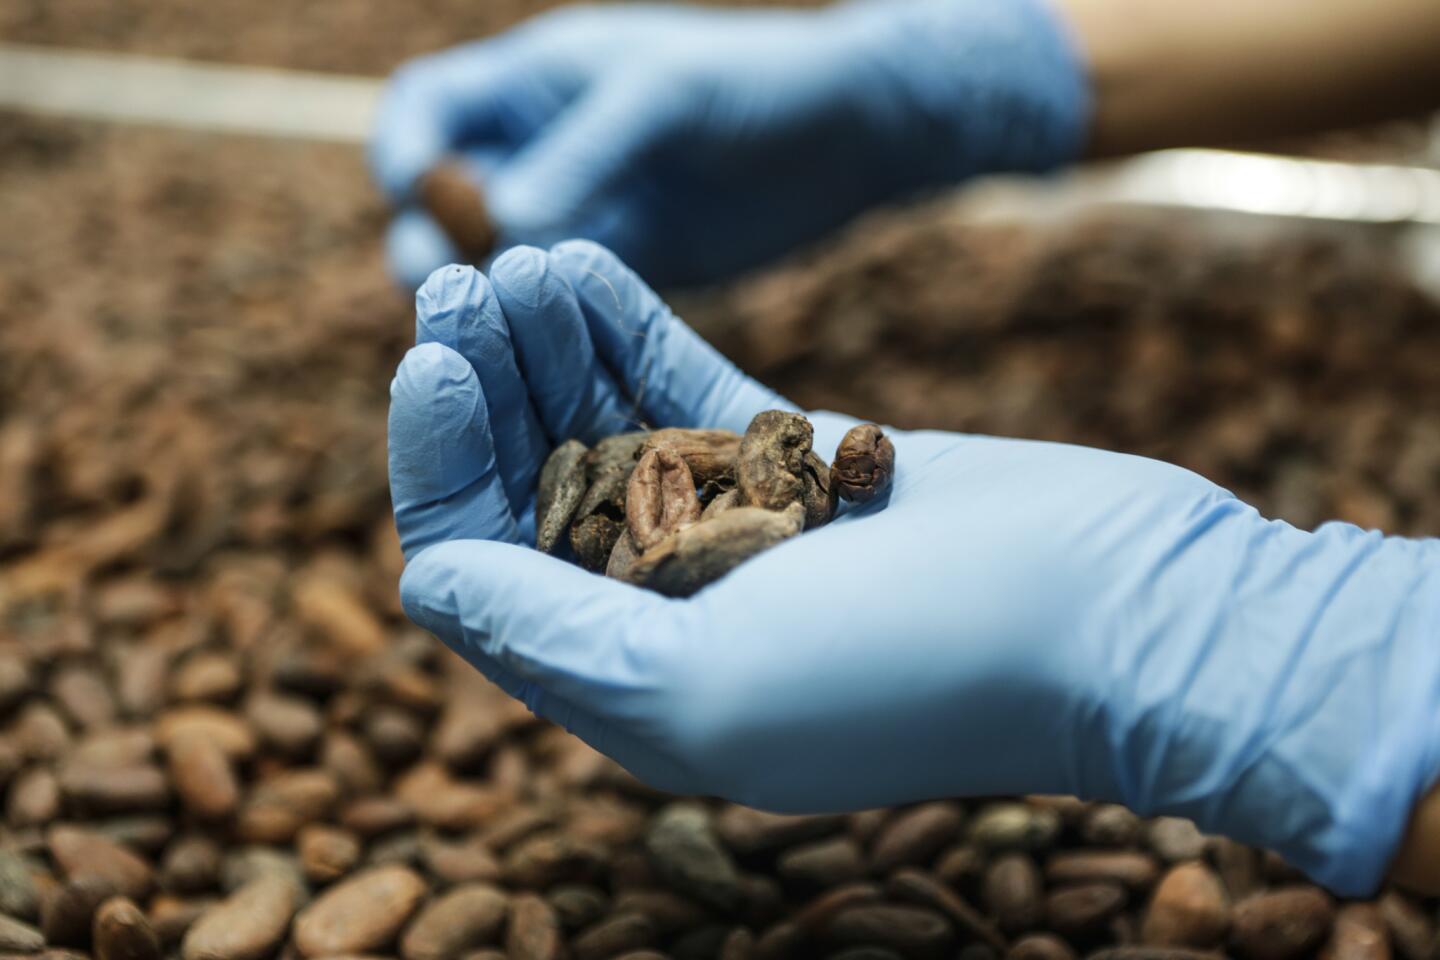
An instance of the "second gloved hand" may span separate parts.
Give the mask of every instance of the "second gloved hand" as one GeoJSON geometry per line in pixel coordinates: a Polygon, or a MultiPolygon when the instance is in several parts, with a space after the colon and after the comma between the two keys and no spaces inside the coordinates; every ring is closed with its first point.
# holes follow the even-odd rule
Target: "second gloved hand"
{"type": "MultiPolygon", "coordinates": [[[[725,362],[607,250],[581,242],[505,253],[487,278],[467,267],[438,270],[417,297],[421,343],[403,360],[392,389],[390,456],[396,519],[408,560],[401,588],[406,611],[508,691],[657,786],[791,812],[854,809],[940,797],[1042,792],[1121,801],[1142,814],[1169,812],[1276,851],[1343,894],[1369,894],[1381,878],[1414,802],[1440,770],[1440,553],[1435,542],[1404,540],[1333,523],[1312,534],[1269,520],[1199,476],[1157,461],[1064,445],[942,433],[897,431],[893,493],[768,550],[688,600],[671,600],[584,571],[532,549],[535,478],[549,448],[570,436],[590,442],[637,425],[744,428],[757,411],[790,405],[725,362]]],[[[853,419],[814,412],[815,448],[827,457],[853,419]]]]}
{"type": "Polygon", "coordinates": [[[400,282],[416,288],[431,270],[458,258],[438,227],[412,205],[416,180],[443,155],[460,154],[483,189],[504,243],[547,244],[576,235],[603,242],[656,284],[701,281],[726,275],[813,239],[870,206],[982,172],[1043,170],[1074,160],[1086,121],[1084,79],[1058,23],[1040,0],[874,0],[820,10],[733,10],[639,4],[567,8],[535,19],[503,35],[414,61],[399,69],[385,94],[370,153],[375,176],[394,201],[409,208],[394,221],[388,243],[391,265],[400,282]]]}

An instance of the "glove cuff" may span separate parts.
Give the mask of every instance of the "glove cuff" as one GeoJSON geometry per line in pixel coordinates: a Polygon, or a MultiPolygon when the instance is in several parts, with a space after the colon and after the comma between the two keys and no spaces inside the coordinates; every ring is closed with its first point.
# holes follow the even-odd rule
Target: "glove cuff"
{"type": "Polygon", "coordinates": [[[872,70],[859,72],[877,88],[865,92],[885,116],[878,121],[888,136],[910,154],[896,164],[917,179],[902,186],[911,190],[950,185],[978,174],[1006,172],[1041,173],[1078,160],[1084,148],[1091,108],[1088,78],[1067,25],[1045,0],[860,0],[835,11],[867,36],[872,70]]]}

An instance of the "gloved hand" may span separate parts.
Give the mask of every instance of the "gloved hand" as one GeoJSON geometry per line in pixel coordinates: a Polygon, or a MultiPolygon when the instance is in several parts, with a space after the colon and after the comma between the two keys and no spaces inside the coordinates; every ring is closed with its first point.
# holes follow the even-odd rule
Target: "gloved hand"
{"type": "MultiPolygon", "coordinates": [[[[1440,553],[1435,542],[1390,538],[1337,523],[1310,534],[1270,520],[1194,473],[1147,459],[1064,445],[935,432],[897,432],[893,493],[763,553],[689,600],[671,600],[590,573],[532,549],[535,476],[550,446],[569,436],[590,442],[637,424],[744,428],[756,411],[790,405],[725,362],[608,251],[588,242],[564,242],[548,252],[520,247],[498,258],[488,279],[468,267],[438,270],[418,294],[419,343],[402,362],[392,388],[390,455],[395,515],[408,562],[400,585],[406,611],[509,692],[656,786],[785,811],[848,810],[938,797],[1044,792],[1120,801],[1139,812],[1189,815],[1205,828],[1269,847],[1342,894],[1367,894],[1378,884],[1414,801],[1436,777],[1440,729],[1440,553]]],[[[852,419],[814,412],[815,448],[828,457],[852,419]]]]}
{"type": "MultiPolygon", "coordinates": [[[[724,10],[637,4],[564,8],[497,37],[413,61],[398,70],[384,98],[370,153],[374,176],[397,204],[410,204],[417,177],[445,154],[463,154],[482,187],[503,243],[542,244],[580,235],[605,243],[654,283],[706,281],[764,260],[818,236],[870,206],[984,171],[1039,171],[1073,160],[1080,150],[1086,115],[1084,80],[1059,25],[1039,0],[882,0],[818,10],[724,10]]],[[[395,219],[387,243],[392,270],[413,290],[432,269],[460,258],[434,222],[412,207],[395,219]]]]}

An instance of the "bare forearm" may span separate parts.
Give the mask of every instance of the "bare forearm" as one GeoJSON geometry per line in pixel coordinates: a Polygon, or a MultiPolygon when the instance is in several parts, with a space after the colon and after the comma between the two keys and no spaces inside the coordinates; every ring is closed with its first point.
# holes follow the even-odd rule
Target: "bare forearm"
{"type": "Polygon", "coordinates": [[[1189,4],[1160,0],[1055,0],[1069,21],[1091,73],[1096,100],[1088,151],[1094,157],[1176,146],[1223,144],[1332,129],[1385,120],[1440,107],[1440,2],[1433,0],[1215,0],[1189,4]]]}

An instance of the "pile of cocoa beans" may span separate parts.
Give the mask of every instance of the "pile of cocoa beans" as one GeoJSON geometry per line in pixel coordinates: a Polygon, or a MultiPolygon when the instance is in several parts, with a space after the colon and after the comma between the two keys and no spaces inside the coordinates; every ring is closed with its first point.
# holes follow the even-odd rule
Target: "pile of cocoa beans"
{"type": "Polygon", "coordinates": [[[689,596],[762,551],[803,531],[823,526],[834,517],[839,501],[866,502],[886,493],[894,475],[894,445],[876,424],[859,424],[844,435],[829,466],[813,449],[813,425],[800,413],[772,410],[756,414],[743,436],[727,430],[674,428],[621,434],[599,441],[592,450],[576,439],[564,442],[551,453],[540,474],[536,508],[537,548],[551,554],[567,546],[583,567],[672,596],[689,596]]]}
{"type": "MultiPolygon", "coordinates": [[[[130,960],[244,960],[369,956],[424,960],[887,960],[1193,960],[1230,954],[1244,959],[1432,960],[1436,943],[1432,907],[1391,891],[1374,903],[1338,904],[1275,858],[1171,819],[1142,820],[1120,807],[1051,797],[924,804],[844,815],[780,816],[729,804],[658,795],[558,728],[542,723],[428,638],[412,631],[388,648],[363,654],[316,642],[236,649],[199,636],[170,636],[114,660],[82,647],[0,653],[0,780],[6,795],[0,846],[0,953],[130,960]]],[[[97,622],[143,621],[160,613],[163,598],[133,583],[103,600],[97,622]]],[[[336,594],[316,603],[344,606],[336,594]]]]}

